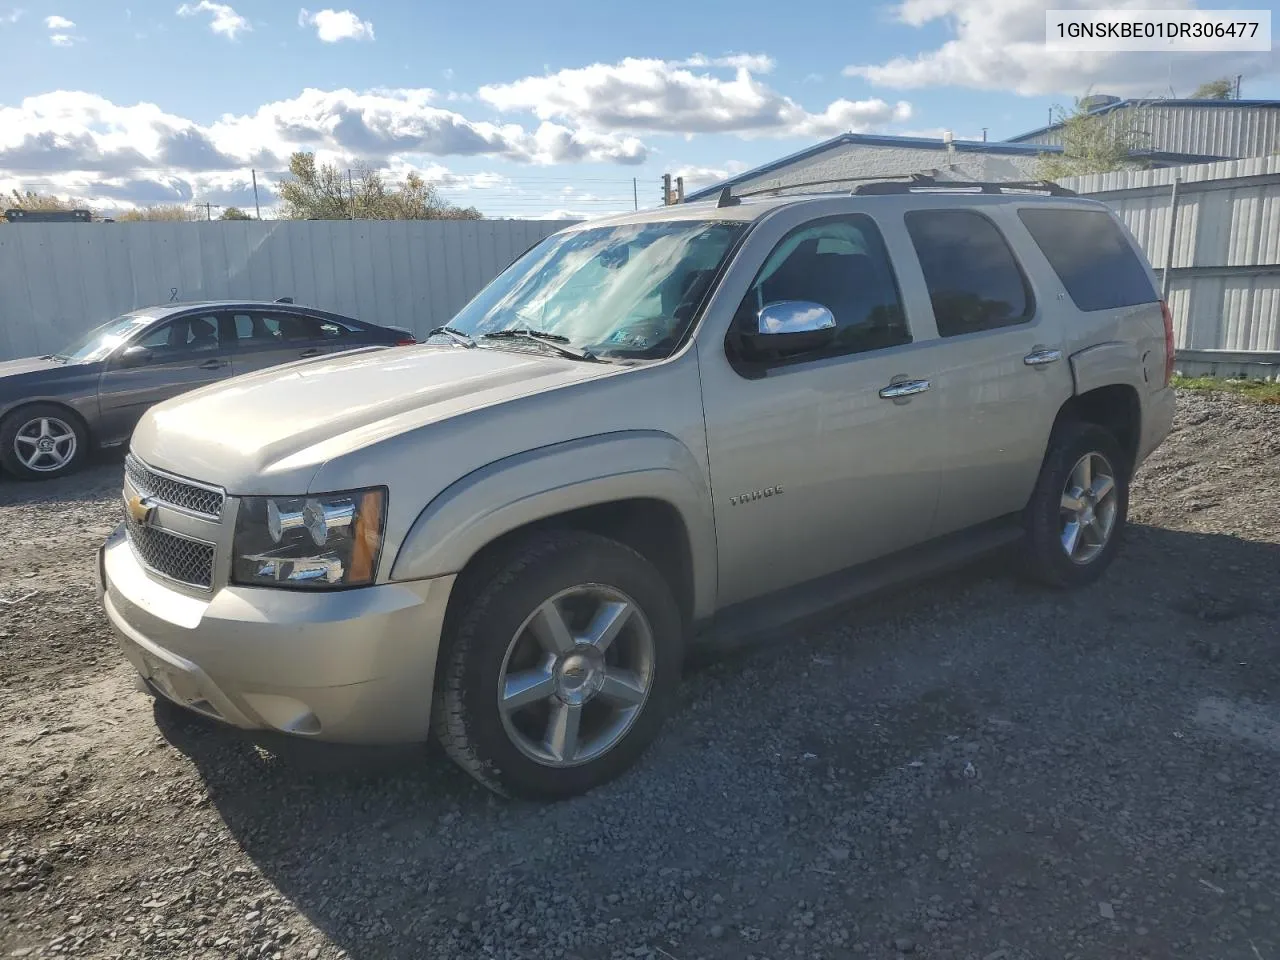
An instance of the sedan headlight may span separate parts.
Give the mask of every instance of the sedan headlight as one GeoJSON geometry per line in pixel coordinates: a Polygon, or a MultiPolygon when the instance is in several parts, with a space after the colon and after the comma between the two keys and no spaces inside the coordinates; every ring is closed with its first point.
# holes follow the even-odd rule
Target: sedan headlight
{"type": "Polygon", "coordinates": [[[234,540],[233,582],[245,585],[324,589],[369,585],[375,578],[381,547],[386,504],[386,488],[371,489],[296,497],[247,497],[240,500],[234,540]]]}

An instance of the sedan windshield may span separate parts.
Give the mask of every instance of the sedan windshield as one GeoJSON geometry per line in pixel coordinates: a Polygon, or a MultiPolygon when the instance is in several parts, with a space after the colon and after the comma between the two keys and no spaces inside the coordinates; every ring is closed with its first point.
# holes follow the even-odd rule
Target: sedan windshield
{"type": "Polygon", "coordinates": [[[141,327],[151,322],[153,318],[145,316],[124,315],[93,329],[55,355],[57,359],[73,363],[85,363],[103,360],[132,333],[141,327]]]}
{"type": "Polygon", "coordinates": [[[693,322],[718,270],[746,225],[722,221],[673,221],[590,228],[553,235],[529,251],[475,297],[450,323],[448,327],[485,345],[549,350],[581,358],[656,359],[670,355],[693,322]]]}

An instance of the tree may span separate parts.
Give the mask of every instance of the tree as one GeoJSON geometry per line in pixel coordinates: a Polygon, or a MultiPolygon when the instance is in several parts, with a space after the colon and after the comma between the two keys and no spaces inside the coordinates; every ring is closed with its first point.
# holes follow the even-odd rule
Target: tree
{"type": "Polygon", "coordinates": [[[3,197],[3,205],[7,208],[14,208],[37,211],[68,211],[81,208],[74,200],[67,200],[48,194],[39,194],[31,191],[21,192],[14,188],[8,196],[3,197]]]}
{"type": "Polygon", "coordinates": [[[245,221],[253,219],[251,216],[239,208],[234,206],[228,206],[220,215],[219,220],[226,221],[245,221]]]}
{"type": "Polygon", "coordinates": [[[137,207],[118,214],[113,218],[120,222],[165,221],[173,222],[180,221],[188,221],[196,219],[192,211],[183,204],[159,204],[143,207],[137,207]]]}
{"type": "Polygon", "coordinates": [[[410,172],[403,183],[388,184],[380,172],[364,164],[356,164],[348,172],[332,164],[317,165],[314,154],[299,152],[290,156],[289,177],[280,184],[281,216],[292,219],[480,219],[483,215],[474,208],[460,208],[443,200],[433,185],[425,181],[415,172],[410,172]]]}
{"type": "Polygon", "coordinates": [[[1127,168],[1135,163],[1131,155],[1147,143],[1146,133],[1134,127],[1128,111],[1114,111],[1107,113],[1092,113],[1083,106],[1084,98],[1077,98],[1070,113],[1060,106],[1054,106],[1054,123],[1061,127],[1063,150],[1061,154],[1041,154],[1037,163],[1037,175],[1043,179],[1054,180],[1064,177],[1109,172],[1127,168]]]}
{"type": "Polygon", "coordinates": [[[1231,79],[1223,77],[1204,83],[1197,87],[1191,95],[1191,99],[1228,100],[1233,99],[1234,83],[1231,79]]]}

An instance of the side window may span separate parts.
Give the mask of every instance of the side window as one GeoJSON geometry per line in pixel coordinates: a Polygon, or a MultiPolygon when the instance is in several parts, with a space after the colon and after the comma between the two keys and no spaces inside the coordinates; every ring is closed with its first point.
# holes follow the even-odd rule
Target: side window
{"type": "Polygon", "coordinates": [[[322,320],[319,323],[319,335],[325,339],[338,339],[350,335],[352,331],[344,325],[332,321],[322,320]]]}
{"type": "Polygon", "coordinates": [[[322,324],[313,318],[291,314],[265,314],[255,313],[237,313],[233,317],[238,343],[244,346],[271,345],[285,346],[292,342],[316,340],[332,336],[322,329],[333,324],[322,324]]]}
{"type": "Polygon", "coordinates": [[[143,346],[161,355],[191,351],[216,350],[219,345],[219,329],[217,316],[210,315],[179,318],[162,325],[136,341],[137,345],[143,346]]]}
{"type": "Polygon", "coordinates": [[[1078,309],[1084,312],[1111,309],[1158,301],[1158,296],[1145,267],[1110,215],[1103,211],[1042,207],[1019,209],[1019,216],[1044,254],[1078,309]]]}
{"type": "Polygon", "coordinates": [[[837,324],[834,344],[815,353],[803,354],[805,358],[863,352],[912,342],[895,279],[880,232],[868,216],[855,214],[824,219],[795,229],[779,242],[756,276],[734,318],[739,329],[753,329],[759,309],[770,303],[792,300],[816,302],[830,309],[837,324]]]}
{"type": "Polygon", "coordinates": [[[1005,239],[991,220],[971,210],[908,211],[905,222],[920,262],[935,315],[940,336],[949,337],[1012,325],[1030,320],[1034,308],[1028,285],[1005,239]]]}

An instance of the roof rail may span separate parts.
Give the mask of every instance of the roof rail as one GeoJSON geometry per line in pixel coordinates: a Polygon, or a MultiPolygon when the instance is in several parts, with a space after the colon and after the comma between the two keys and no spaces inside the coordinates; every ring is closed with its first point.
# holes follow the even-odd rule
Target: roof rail
{"type": "Polygon", "coordinates": [[[856,196],[904,194],[919,191],[943,191],[976,192],[986,194],[996,194],[1036,192],[1061,197],[1078,197],[1076,192],[1046,180],[990,182],[939,180],[928,175],[912,174],[907,180],[879,181],[857,185],[850,193],[856,196]]]}

